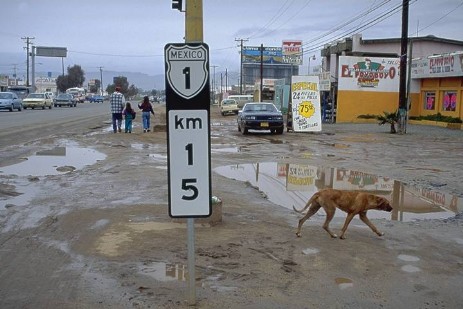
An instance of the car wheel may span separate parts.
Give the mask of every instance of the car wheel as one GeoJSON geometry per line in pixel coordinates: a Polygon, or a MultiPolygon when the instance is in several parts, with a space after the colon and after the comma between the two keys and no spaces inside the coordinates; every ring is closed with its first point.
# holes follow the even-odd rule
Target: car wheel
{"type": "Polygon", "coordinates": [[[25,111],[27,108],[28,107],[24,107],[25,111]]]}
{"type": "Polygon", "coordinates": [[[22,106],[20,105],[19,104],[18,111],[22,111],[22,106]]]}
{"type": "Polygon", "coordinates": [[[246,135],[248,133],[248,129],[245,127],[244,126],[241,130],[242,135],[246,135]]]}
{"type": "Polygon", "coordinates": [[[281,129],[277,129],[276,132],[276,133],[281,135],[281,133],[282,135],[284,130],[282,127],[281,129]]]}
{"type": "Polygon", "coordinates": [[[9,109],[10,112],[14,111],[13,110],[13,105],[11,105],[11,107],[9,109]]]}
{"type": "Polygon", "coordinates": [[[52,105],[51,106],[50,104],[49,109],[52,109],[52,105]]]}

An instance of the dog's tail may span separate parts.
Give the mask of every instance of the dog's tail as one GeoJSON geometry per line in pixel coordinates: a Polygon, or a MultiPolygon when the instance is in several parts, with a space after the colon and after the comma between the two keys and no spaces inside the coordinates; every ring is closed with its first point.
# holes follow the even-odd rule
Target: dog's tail
{"type": "Polygon", "coordinates": [[[294,205],[293,206],[293,210],[299,213],[302,213],[307,210],[315,199],[319,197],[319,192],[316,193],[309,199],[304,208],[300,210],[296,209],[294,205]]]}

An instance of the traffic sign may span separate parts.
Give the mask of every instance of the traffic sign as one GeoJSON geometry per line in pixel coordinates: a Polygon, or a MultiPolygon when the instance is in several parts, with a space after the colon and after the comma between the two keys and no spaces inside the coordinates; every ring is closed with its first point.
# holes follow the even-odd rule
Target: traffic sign
{"type": "Polygon", "coordinates": [[[176,218],[184,218],[207,217],[211,215],[210,131],[209,53],[207,44],[201,43],[172,43],[165,46],[166,91],[166,101],[168,141],[168,176],[169,198],[169,216],[176,218]]]}

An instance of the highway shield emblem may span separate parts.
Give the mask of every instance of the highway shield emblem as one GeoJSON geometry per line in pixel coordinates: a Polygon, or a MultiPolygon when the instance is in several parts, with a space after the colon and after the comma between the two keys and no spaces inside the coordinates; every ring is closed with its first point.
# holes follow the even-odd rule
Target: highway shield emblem
{"type": "Polygon", "coordinates": [[[191,99],[200,93],[207,83],[209,77],[208,68],[208,50],[207,45],[169,44],[165,46],[165,59],[167,66],[167,70],[166,74],[167,80],[172,89],[180,96],[186,99],[191,99]]]}

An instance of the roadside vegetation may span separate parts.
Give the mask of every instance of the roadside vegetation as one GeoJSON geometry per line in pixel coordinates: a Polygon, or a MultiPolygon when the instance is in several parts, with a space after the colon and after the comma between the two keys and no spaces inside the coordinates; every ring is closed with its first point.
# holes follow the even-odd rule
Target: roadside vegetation
{"type": "MultiPolygon", "coordinates": [[[[385,111],[383,115],[376,115],[368,114],[360,115],[356,118],[363,119],[375,119],[379,121],[379,125],[390,124],[390,133],[393,134],[397,132],[395,126],[398,123],[399,117],[398,111],[390,113],[385,111]]],[[[441,122],[452,123],[462,123],[461,119],[457,117],[445,116],[440,113],[430,115],[422,116],[410,116],[409,119],[412,120],[424,120],[441,122]]]]}

